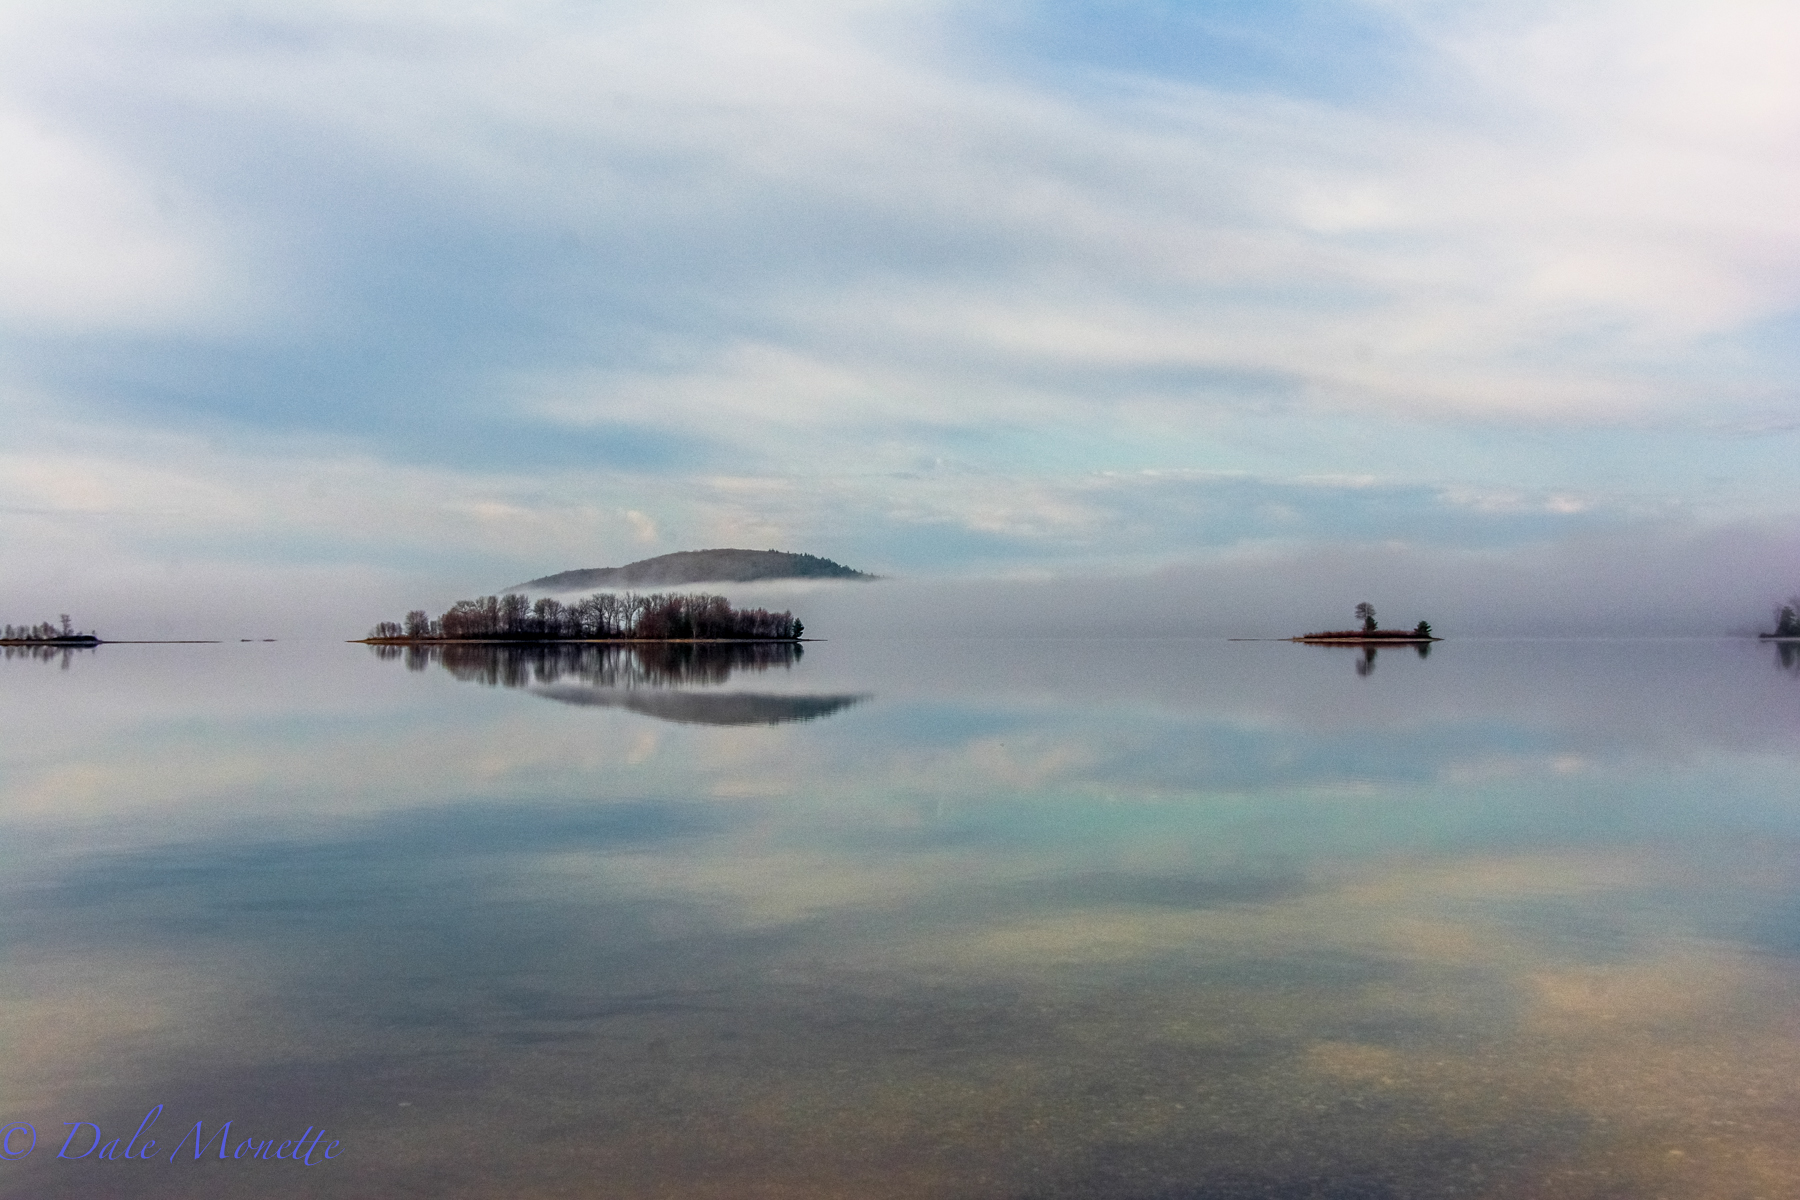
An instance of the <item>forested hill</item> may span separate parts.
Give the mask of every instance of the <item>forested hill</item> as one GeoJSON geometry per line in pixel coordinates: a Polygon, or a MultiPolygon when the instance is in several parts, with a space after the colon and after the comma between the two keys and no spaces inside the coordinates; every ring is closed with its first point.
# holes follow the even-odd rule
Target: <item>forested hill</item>
{"type": "Polygon", "coordinates": [[[575,569],[535,579],[507,588],[511,591],[527,589],[564,592],[603,588],[680,585],[707,582],[743,582],[759,580],[802,579],[872,580],[876,577],[819,556],[769,550],[713,549],[672,553],[616,567],[575,569]]]}

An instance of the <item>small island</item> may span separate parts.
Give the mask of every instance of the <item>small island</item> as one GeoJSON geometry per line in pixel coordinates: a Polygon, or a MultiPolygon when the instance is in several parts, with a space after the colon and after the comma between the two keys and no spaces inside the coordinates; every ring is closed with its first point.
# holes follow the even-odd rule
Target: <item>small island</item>
{"type": "Polygon", "coordinates": [[[535,601],[521,592],[459,601],[436,618],[419,609],[408,613],[403,622],[381,621],[362,642],[379,645],[455,642],[624,642],[801,641],[804,625],[789,612],[733,609],[724,596],[700,594],[631,594],[598,593],[567,604],[546,596],[535,601]]]}
{"type": "Polygon", "coordinates": [[[1356,606],[1355,615],[1363,623],[1360,629],[1308,633],[1289,639],[1295,642],[1315,644],[1364,645],[1395,644],[1419,644],[1443,640],[1434,636],[1429,623],[1421,619],[1413,630],[1383,630],[1378,627],[1375,610],[1371,604],[1364,602],[1356,606]]]}
{"type": "Polygon", "coordinates": [[[1761,639],[1800,640],[1800,596],[1777,608],[1775,616],[1776,626],[1774,632],[1758,634],[1761,639]]]}
{"type": "Polygon", "coordinates": [[[0,633],[0,645],[43,647],[85,647],[101,645],[102,639],[92,632],[80,633],[74,631],[69,614],[60,614],[60,625],[44,622],[34,625],[5,625],[0,633]]]}

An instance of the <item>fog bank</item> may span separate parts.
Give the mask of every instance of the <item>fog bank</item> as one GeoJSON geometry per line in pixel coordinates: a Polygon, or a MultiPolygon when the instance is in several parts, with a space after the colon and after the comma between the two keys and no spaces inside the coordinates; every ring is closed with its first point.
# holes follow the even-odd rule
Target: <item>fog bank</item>
{"type": "Polygon", "coordinates": [[[1410,626],[1425,618],[1443,636],[1709,636],[1751,633],[1768,628],[1772,603],[1800,590],[1800,533],[1739,525],[1705,531],[1660,530],[1487,552],[1385,545],[1327,546],[1250,551],[1175,565],[1136,577],[1074,577],[1016,580],[889,580],[873,584],[820,587],[727,587],[735,600],[793,608],[820,637],[952,634],[970,636],[1277,637],[1352,624],[1352,608],[1363,599],[1374,604],[1383,626],[1410,626]]]}

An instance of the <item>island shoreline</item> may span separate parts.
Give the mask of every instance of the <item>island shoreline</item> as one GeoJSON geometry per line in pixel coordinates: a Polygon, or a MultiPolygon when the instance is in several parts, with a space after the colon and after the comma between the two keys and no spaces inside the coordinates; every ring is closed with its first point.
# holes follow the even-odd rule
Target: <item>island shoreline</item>
{"type": "Polygon", "coordinates": [[[414,646],[478,645],[528,645],[532,646],[578,644],[629,645],[677,644],[739,645],[750,644],[798,644],[824,640],[809,638],[579,638],[557,637],[439,638],[398,638],[347,639],[348,644],[414,646]]]}
{"type": "Polygon", "coordinates": [[[1320,636],[1306,635],[1292,637],[1284,640],[1296,643],[1334,645],[1368,645],[1423,644],[1440,642],[1445,639],[1437,637],[1420,637],[1409,634],[1402,636],[1372,636],[1368,635],[1352,636],[1320,636]]]}

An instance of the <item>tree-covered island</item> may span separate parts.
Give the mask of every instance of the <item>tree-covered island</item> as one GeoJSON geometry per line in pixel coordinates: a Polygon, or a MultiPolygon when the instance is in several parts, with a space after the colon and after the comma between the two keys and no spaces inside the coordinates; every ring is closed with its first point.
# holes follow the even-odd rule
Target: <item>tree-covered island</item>
{"type": "Polygon", "coordinates": [[[1296,642],[1342,644],[1399,643],[1419,643],[1443,640],[1434,636],[1429,622],[1422,620],[1411,630],[1384,630],[1379,628],[1374,607],[1366,601],[1356,605],[1355,615],[1361,622],[1361,629],[1315,632],[1302,635],[1289,639],[1296,642]]]}
{"type": "Polygon", "coordinates": [[[15,626],[7,623],[0,632],[0,645],[51,646],[91,646],[100,644],[102,640],[92,632],[81,633],[74,630],[69,614],[61,614],[59,618],[60,624],[44,622],[34,625],[15,626]]]}
{"type": "Polygon", "coordinates": [[[470,641],[503,642],[596,641],[797,641],[802,637],[804,625],[789,612],[733,609],[724,596],[700,594],[670,594],[598,593],[567,604],[546,596],[535,601],[520,592],[460,601],[436,618],[419,609],[408,613],[403,622],[379,622],[363,641],[382,644],[470,641]]]}

